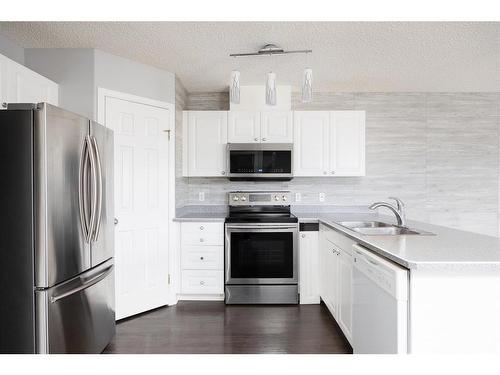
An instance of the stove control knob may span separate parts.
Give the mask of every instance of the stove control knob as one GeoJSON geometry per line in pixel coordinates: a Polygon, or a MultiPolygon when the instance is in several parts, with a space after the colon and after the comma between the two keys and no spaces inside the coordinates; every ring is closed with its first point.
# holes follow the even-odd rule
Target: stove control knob
{"type": "Polygon", "coordinates": [[[241,201],[246,201],[247,200],[245,196],[242,196],[241,199],[241,201]]]}
{"type": "Polygon", "coordinates": [[[283,202],[284,201],[288,200],[287,199],[287,198],[284,194],[282,197],[283,202]]]}
{"type": "Polygon", "coordinates": [[[233,201],[238,201],[239,200],[238,196],[234,196],[233,199],[233,201]]]}
{"type": "Polygon", "coordinates": [[[275,196],[275,200],[278,201],[280,200],[280,197],[279,196],[275,196]]]}

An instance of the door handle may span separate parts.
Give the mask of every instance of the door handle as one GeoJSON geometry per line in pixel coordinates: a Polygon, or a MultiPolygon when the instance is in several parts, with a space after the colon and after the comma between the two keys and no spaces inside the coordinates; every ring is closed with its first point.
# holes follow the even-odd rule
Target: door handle
{"type": "Polygon", "coordinates": [[[84,235],[85,241],[87,244],[90,240],[90,223],[88,209],[88,176],[89,154],[89,145],[87,137],[86,137],[83,144],[80,162],[79,181],[79,209],[82,231],[84,235]]]}
{"type": "Polygon", "coordinates": [[[102,202],[103,198],[102,185],[102,168],[101,159],[97,142],[96,138],[92,136],[92,141],[96,158],[97,186],[98,187],[97,192],[97,198],[96,221],[95,228],[93,228],[93,240],[94,242],[98,240],[101,220],[102,216],[102,202]]]}
{"type": "Polygon", "coordinates": [[[97,197],[98,193],[97,168],[97,162],[94,148],[93,147],[93,142],[91,136],[87,135],[87,141],[89,145],[90,166],[91,170],[91,201],[90,224],[89,234],[92,241],[93,237],[94,229],[96,225],[96,219],[98,199],[97,197]]]}
{"type": "Polygon", "coordinates": [[[82,280],[82,284],[68,291],[62,293],[58,295],[55,295],[50,298],[50,303],[54,303],[61,299],[62,299],[83,290],[88,288],[102,280],[107,277],[114,267],[115,266],[111,265],[105,269],[98,274],[86,280],[82,280]]]}
{"type": "Polygon", "coordinates": [[[114,218],[114,225],[118,225],[119,221],[117,218],[114,218]]]}

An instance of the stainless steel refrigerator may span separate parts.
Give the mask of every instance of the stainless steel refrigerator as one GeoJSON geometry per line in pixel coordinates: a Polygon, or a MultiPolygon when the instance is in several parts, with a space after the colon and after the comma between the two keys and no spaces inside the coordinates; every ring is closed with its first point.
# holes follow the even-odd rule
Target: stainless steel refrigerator
{"type": "Polygon", "coordinates": [[[45,103],[33,104],[13,104],[0,111],[0,179],[1,183],[0,206],[0,353],[100,353],[115,334],[114,289],[113,135],[112,131],[86,118],[45,103]]]}

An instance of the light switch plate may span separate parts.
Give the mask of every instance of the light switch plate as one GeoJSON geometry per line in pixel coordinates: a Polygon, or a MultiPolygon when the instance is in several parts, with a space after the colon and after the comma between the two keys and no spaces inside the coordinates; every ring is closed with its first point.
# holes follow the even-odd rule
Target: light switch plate
{"type": "Polygon", "coordinates": [[[325,193],[319,193],[319,200],[320,202],[324,202],[325,200],[325,193]]]}
{"type": "Polygon", "coordinates": [[[295,193],[295,200],[296,202],[300,202],[301,200],[301,193],[295,193]]]}
{"type": "Polygon", "coordinates": [[[205,193],[203,192],[199,192],[199,201],[202,202],[205,200],[205,193]]]}

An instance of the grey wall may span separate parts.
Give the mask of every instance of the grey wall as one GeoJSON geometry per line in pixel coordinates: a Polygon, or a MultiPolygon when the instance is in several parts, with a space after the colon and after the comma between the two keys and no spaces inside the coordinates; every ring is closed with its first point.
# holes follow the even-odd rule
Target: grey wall
{"type": "Polygon", "coordinates": [[[188,194],[189,187],[187,179],[182,177],[182,151],[183,135],[182,130],[183,110],[186,109],[188,94],[186,90],[178,78],[175,82],[175,133],[176,143],[175,158],[176,156],[175,164],[176,172],[175,170],[176,179],[175,184],[176,188],[176,207],[181,207],[188,204],[189,195],[188,194]]]}
{"type": "Polygon", "coordinates": [[[25,62],[27,67],[43,75],[59,84],[59,105],[66,109],[90,118],[94,118],[94,78],[95,74],[94,53],[94,49],[28,49],[25,50],[25,62]]]}
{"type": "MultiPolygon", "coordinates": [[[[366,110],[366,177],[296,178],[289,182],[259,183],[231,182],[223,178],[184,178],[187,185],[179,194],[187,204],[226,204],[226,193],[231,190],[246,189],[288,189],[302,194],[301,205],[320,204],[317,197],[320,192],[326,193],[326,204],[341,205],[366,205],[391,195],[400,196],[407,204],[409,218],[498,236],[500,157],[499,151],[500,123],[500,93],[316,93],[313,104],[303,105],[298,94],[292,96],[292,108],[298,110],[366,110]],[[199,191],[205,191],[205,202],[198,202],[199,191]]],[[[216,100],[208,101],[197,109],[216,110],[216,100]]],[[[189,103],[200,102],[190,94],[189,103]]]]}
{"type": "MultiPolygon", "coordinates": [[[[173,104],[175,100],[175,76],[173,73],[107,53],[99,50],[94,50],[95,62],[95,88],[99,87],[114,90],[173,104]]],[[[98,112],[96,107],[95,113],[98,112]]]]}
{"type": "Polygon", "coordinates": [[[60,106],[93,119],[97,119],[97,91],[99,87],[167,102],[174,103],[175,97],[175,75],[169,72],[93,49],[25,49],[25,62],[28,67],[51,79],[60,85],[60,106]]]}
{"type": "Polygon", "coordinates": [[[18,45],[9,39],[1,35],[0,36],[0,53],[17,62],[24,65],[24,48],[18,45]]]}

